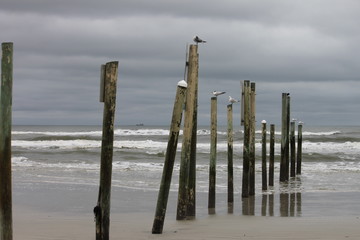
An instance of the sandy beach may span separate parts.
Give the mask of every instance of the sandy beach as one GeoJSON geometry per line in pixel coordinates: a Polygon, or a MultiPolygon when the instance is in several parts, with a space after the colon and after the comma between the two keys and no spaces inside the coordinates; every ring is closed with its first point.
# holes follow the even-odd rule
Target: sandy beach
{"type": "MultiPolygon", "coordinates": [[[[152,221],[153,217],[152,214],[137,213],[133,214],[117,214],[111,215],[111,239],[132,239],[136,240],[149,239],[192,239],[196,240],[205,239],[251,239],[255,240],[276,239],[332,239],[336,240],[341,239],[360,239],[360,218],[355,216],[347,217],[273,217],[251,216],[227,215],[214,215],[190,221],[176,221],[173,219],[167,219],[165,223],[163,234],[155,235],[151,234],[152,221]]],[[[21,209],[17,209],[14,215],[14,239],[26,239],[30,240],[73,239],[81,240],[95,239],[94,228],[94,223],[91,215],[74,216],[57,213],[44,213],[21,209]]]]}

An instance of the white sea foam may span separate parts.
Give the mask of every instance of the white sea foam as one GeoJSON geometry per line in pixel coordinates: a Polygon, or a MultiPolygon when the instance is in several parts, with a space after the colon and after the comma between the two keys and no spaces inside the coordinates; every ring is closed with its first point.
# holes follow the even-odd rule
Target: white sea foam
{"type": "MultiPolygon", "coordinates": [[[[15,135],[32,135],[55,136],[89,136],[98,137],[102,135],[102,131],[80,131],[70,132],[66,131],[62,132],[56,131],[13,131],[12,134],[15,135]]],[[[114,135],[117,136],[169,136],[169,130],[162,129],[158,129],[118,129],[114,130],[114,135]]],[[[204,129],[197,129],[197,135],[200,136],[209,135],[211,134],[210,130],[204,129]]],[[[220,135],[225,135],[228,133],[219,131],[217,133],[220,135]]],[[[183,134],[183,130],[180,130],[179,134],[181,135],[183,134]]]]}

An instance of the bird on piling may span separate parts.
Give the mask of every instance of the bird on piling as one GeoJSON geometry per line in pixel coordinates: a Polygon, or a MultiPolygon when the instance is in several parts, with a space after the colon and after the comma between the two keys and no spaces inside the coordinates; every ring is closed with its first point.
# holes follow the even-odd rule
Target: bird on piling
{"type": "Polygon", "coordinates": [[[229,97],[229,103],[232,104],[238,102],[240,102],[240,100],[235,99],[230,96],[229,97]]]}
{"type": "Polygon", "coordinates": [[[224,94],[227,92],[217,91],[213,91],[212,94],[216,97],[220,95],[224,94]]]}
{"type": "Polygon", "coordinates": [[[206,41],[202,39],[201,40],[198,36],[194,36],[193,40],[196,44],[201,43],[206,43],[206,41]]]}

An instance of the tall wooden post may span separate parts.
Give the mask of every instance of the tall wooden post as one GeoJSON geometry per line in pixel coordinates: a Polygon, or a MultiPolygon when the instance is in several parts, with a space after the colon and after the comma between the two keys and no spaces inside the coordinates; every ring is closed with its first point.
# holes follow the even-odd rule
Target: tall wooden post
{"type": "Polygon", "coordinates": [[[270,149],[269,166],[269,186],[274,186],[274,164],[275,156],[274,152],[275,144],[275,126],[276,125],[272,124],[270,126],[270,149]]]}
{"type": "Polygon", "coordinates": [[[290,126],[290,160],[290,177],[295,177],[296,171],[296,158],[295,141],[295,121],[291,121],[290,126]]]}
{"type": "Polygon", "coordinates": [[[255,83],[251,81],[251,85],[250,87],[251,91],[250,96],[250,150],[249,179],[249,195],[254,197],[255,193],[255,137],[256,117],[255,119],[256,105],[255,98],[256,94],[255,87],[255,83]]]}
{"type": "Polygon", "coordinates": [[[289,179],[290,171],[290,135],[289,137],[290,129],[290,95],[287,96],[286,109],[287,107],[286,114],[286,125],[287,131],[286,129],[287,138],[287,142],[285,146],[286,164],[286,181],[290,180],[289,179]]]}
{"type": "Polygon", "coordinates": [[[227,107],[227,121],[228,119],[227,126],[227,133],[228,141],[227,139],[228,153],[228,207],[229,209],[233,207],[234,198],[234,194],[233,173],[233,115],[232,104],[228,104],[227,107]]]}
{"type": "Polygon", "coordinates": [[[102,140],[101,155],[100,178],[100,185],[99,190],[98,203],[94,210],[96,221],[96,239],[105,240],[109,240],[110,212],[111,186],[112,172],[113,149],[114,129],[115,110],[116,100],[116,92],[118,73],[118,61],[114,62],[110,62],[105,64],[104,87],[104,108],[103,117],[102,140]]]}
{"type": "Polygon", "coordinates": [[[208,206],[209,212],[210,214],[214,213],[215,208],[216,196],[216,169],[217,139],[217,97],[212,97],[211,100],[211,134],[210,153],[210,157],[209,178],[209,185],[208,202],[208,206]]]}
{"type": "MultiPolygon", "coordinates": [[[[182,145],[181,156],[179,179],[178,201],[177,208],[177,213],[176,220],[183,220],[187,219],[187,211],[189,203],[189,182],[194,181],[189,179],[190,166],[190,162],[192,149],[192,137],[194,125],[194,115],[195,103],[196,83],[198,76],[198,62],[197,45],[190,45],[189,52],[188,76],[187,78],[188,84],[188,88],[186,94],[186,102],[184,122],[183,139],[182,145]]],[[[194,197],[196,192],[193,192],[194,197]]]]}
{"type": "Polygon", "coordinates": [[[12,115],[12,96],[13,74],[13,42],[2,43],[1,73],[1,89],[0,128],[0,236],[1,240],[12,240],[13,236],[12,221],[12,181],[11,158],[11,137],[12,115]]]}
{"type": "Polygon", "coordinates": [[[267,152],[266,147],[266,122],[264,119],[262,122],[262,190],[265,191],[267,190],[267,169],[266,156],[267,152]]]}
{"type": "Polygon", "coordinates": [[[302,127],[303,123],[301,122],[299,122],[298,127],[298,136],[297,157],[297,164],[296,173],[299,175],[301,175],[302,156],[302,127]]]}
{"type": "Polygon", "coordinates": [[[244,95],[242,103],[243,104],[244,120],[244,127],[243,158],[243,165],[242,186],[242,198],[248,198],[249,196],[249,175],[250,153],[250,82],[249,80],[245,80],[243,84],[244,84],[243,91],[244,91],[244,95]]]}
{"type": "Polygon", "coordinates": [[[289,138],[288,117],[288,93],[283,93],[282,96],[282,118],[281,139],[281,150],[280,171],[280,182],[284,182],[288,180],[288,170],[287,172],[288,166],[287,168],[288,160],[287,160],[289,145],[289,138]]]}
{"type": "Polygon", "coordinates": [[[178,83],[178,84],[173,111],[172,118],[167,147],[164,166],[163,171],[158,198],[155,216],[153,224],[152,233],[154,234],[158,234],[162,233],[166,211],[169,193],[173,170],[175,159],[180,128],[181,123],[183,106],[186,92],[187,85],[184,80],[178,83]]]}
{"type": "Polygon", "coordinates": [[[197,149],[196,151],[197,145],[197,123],[198,101],[198,74],[199,58],[199,54],[197,54],[197,56],[196,60],[191,64],[196,64],[195,69],[196,67],[196,76],[194,76],[193,83],[194,89],[195,87],[194,94],[194,98],[193,121],[193,126],[191,144],[191,148],[189,172],[188,189],[188,198],[187,215],[187,219],[194,219],[196,215],[196,157],[197,149]]]}

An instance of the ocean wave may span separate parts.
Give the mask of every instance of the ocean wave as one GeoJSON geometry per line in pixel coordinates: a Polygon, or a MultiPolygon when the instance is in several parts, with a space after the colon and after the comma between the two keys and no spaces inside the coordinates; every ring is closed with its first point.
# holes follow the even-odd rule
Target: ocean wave
{"type": "MultiPolygon", "coordinates": [[[[25,157],[12,157],[12,163],[15,170],[18,168],[24,168],[28,169],[35,168],[39,170],[44,168],[68,171],[100,171],[100,163],[90,163],[83,161],[78,161],[76,160],[64,162],[58,162],[38,161],[30,160],[25,157]]],[[[332,162],[303,162],[302,169],[305,175],[336,173],[360,173],[360,161],[334,161],[332,162]]],[[[159,175],[163,171],[164,163],[144,162],[118,161],[113,161],[113,168],[114,172],[126,172],[133,171],[138,173],[143,172],[157,172],[159,175]]],[[[219,175],[219,178],[227,176],[227,163],[218,163],[216,167],[218,172],[225,175],[219,175]]],[[[197,164],[196,169],[199,174],[207,174],[209,170],[208,164],[197,164]]],[[[234,169],[237,171],[242,171],[242,163],[237,161],[234,165],[234,169]]],[[[256,173],[261,173],[261,163],[257,162],[255,166],[256,173]]],[[[174,165],[174,172],[179,172],[180,168],[180,164],[178,163],[174,165]]],[[[276,162],[275,169],[279,169],[279,163],[276,162]]]]}
{"type": "MultiPolygon", "coordinates": [[[[67,131],[62,132],[58,131],[12,131],[12,135],[30,135],[51,136],[64,137],[68,136],[72,137],[79,136],[102,137],[102,131],[73,131],[75,132],[67,131]]],[[[114,136],[168,136],[170,131],[163,129],[159,128],[157,129],[114,129],[114,136]]],[[[210,135],[212,131],[205,129],[197,129],[197,136],[203,136],[210,135]]],[[[217,133],[220,135],[226,135],[226,132],[218,131],[217,133]]],[[[183,134],[183,130],[180,130],[179,134],[181,135],[183,134]]]]}
{"type": "MultiPolygon", "coordinates": [[[[35,150],[63,150],[67,151],[90,150],[99,150],[101,147],[101,140],[92,140],[79,139],[75,140],[51,140],[41,141],[19,140],[12,140],[12,146],[18,150],[24,149],[35,150]]],[[[303,141],[302,148],[304,154],[334,154],[341,153],[345,155],[351,154],[351,156],[360,156],[360,142],[353,142],[349,141],[345,142],[312,142],[307,140],[303,141]]],[[[119,151],[134,150],[141,151],[148,154],[164,155],[167,147],[167,142],[150,140],[125,140],[123,141],[114,141],[114,151],[119,151]]],[[[210,143],[206,142],[197,142],[197,153],[210,153],[210,143]]],[[[217,153],[227,152],[228,145],[226,141],[217,142],[217,153]]],[[[234,152],[242,153],[243,141],[235,141],[233,145],[234,152]]],[[[261,142],[257,140],[255,147],[257,154],[260,154],[262,146],[261,142]]],[[[275,153],[276,155],[280,154],[281,143],[275,143],[275,153]]],[[[179,141],[177,151],[181,151],[182,143],[179,141]]],[[[267,143],[267,148],[269,152],[269,143],[267,143]]]]}

